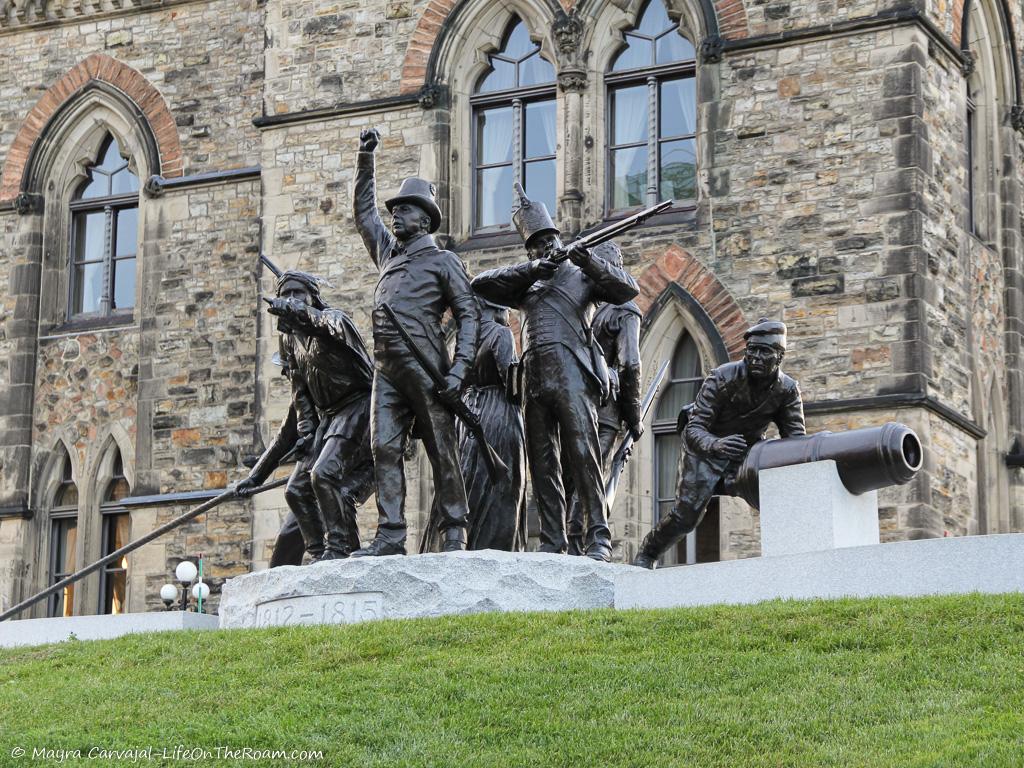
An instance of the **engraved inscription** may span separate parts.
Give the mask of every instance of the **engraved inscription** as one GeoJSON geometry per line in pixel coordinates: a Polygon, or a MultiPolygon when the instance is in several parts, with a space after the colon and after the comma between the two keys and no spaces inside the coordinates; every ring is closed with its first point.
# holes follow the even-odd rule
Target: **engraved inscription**
{"type": "Polygon", "coordinates": [[[328,624],[347,624],[384,618],[383,601],[383,594],[379,592],[357,592],[326,595],[312,595],[284,598],[257,604],[257,627],[328,624]]]}

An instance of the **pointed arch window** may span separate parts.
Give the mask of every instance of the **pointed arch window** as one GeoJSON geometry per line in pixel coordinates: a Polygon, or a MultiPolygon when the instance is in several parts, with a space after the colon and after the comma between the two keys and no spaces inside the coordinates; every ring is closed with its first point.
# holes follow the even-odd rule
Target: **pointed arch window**
{"type": "MultiPolygon", "coordinates": [[[[652,426],[655,452],[653,486],[655,493],[654,525],[663,516],[669,514],[675,500],[682,437],[677,433],[677,422],[680,410],[695,399],[702,381],[705,365],[696,341],[688,332],[684,331],[675,348],[670,369],[670,376],[658,401],[652,426]]],[[[713,498],[699,527],[663,557],[665,564],[689,564],[699,562],[717,561],[719,557],[718,500],[713,498]]]]}
{"type": "MultiPolygon", "coordinates": [[[[50,517],[49,585],[53,585],[76,570],[78,500],[78,491],[72,475],[71,457],[65,451],[61,471],[61,479],[52,499],[50,517]]],[[[73,583],[49,598],[48,617],[73,616],[75,587],[73,583]]]]}
{"type": "Polygon", "coordinates": [[[97,164],[88,169],[87,178],[75,193],[70,204],[72,220],[71,262],[69,317],[108,316],[132,311],[135,303],[139,181],[137,175],[130,170],[129,161],[123,157],[117,139],[108,134],[101,147],[97,164]]]}
{"type": "MultiPolygon", "coordinates": [[[[126,545],[130,539],[130,517],[128,512],[119,502],[130,494],[130,487],[124,473],[122,458],[119,452],[115,456],[111,478],[106,487],[101,504],[102,530],[102,558],[126,545]]],[[[118,614],[126,612],[127,594],[128,558],[124,556],[119,560],[104,566],[101,577],[101,612],[107,614],[118,614]]]]}
{"type": "Polygon", "coordinates": [[[613,59],[605,78],[608,89],[608,145],[607,208],[610,214],[651,205],[661,199],[672,198],[678,204],[696,200],[696,98],[695,77],[696,55],[694,47],[669,17],[662,0],[650,0],[640,15],[638,25],[623,34],[624,46],[613,59]]]}
{"type": "Polygon", "coordinates": [[[556,130],[555,69],[541,54],[541,47],[531,39],[526,24],[516,17],[509,25],[501,51],[489,56],[489,69],[480,79],[471,98],[473,109],[473,229],[479,231],[509,226],[511,218],[513,183],[519,181],[532,199],[541,201],[555,215],[556,175],[556,130]]]}
{"type": "Polygon", "coordinates": [[[966,145],[966,224],[968,231],[990,246],[998,242],[1003,225],[1002,208],[1007,166],[1004,160],[1009,146],[1015,146],[1017,138],[1013,129],[1012,106],[1019,101],[1019,59],[1008,6],[1004,3],[987,0],[971,0],[965,4],[961,29],[961,45],[964,58],[963,71],[966,87],[966,107],[964,140],[966,145]]]}

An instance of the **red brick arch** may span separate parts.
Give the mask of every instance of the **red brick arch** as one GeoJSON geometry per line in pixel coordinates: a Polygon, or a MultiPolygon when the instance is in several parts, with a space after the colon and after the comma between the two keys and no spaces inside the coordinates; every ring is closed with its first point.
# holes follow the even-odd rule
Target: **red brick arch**
{"type": "Polygon", "coordinates": [[[719,27],[719,33],[721,37],[727,40],[743,39],[749,36],[748,22],[746,10],[743,0],[715,0],[714,4],[719,27]]]}
{"type": "Polygon", "coordinates": [[[952,23],[951,38],[955,45],[962,46],[962,37],[963,17],[965,5],[965,0],[954,0],[952,7],[952,23]]]}
{"type": "Polygon", "coordinates": [[[443,23],[459,0],[430,0],[423,12],[408,44],[401,75],[400,86],[400,94],[414,93],[424,84],[428,61],[434,44],[440,33],[443,23]]]}
{"type": "Polygon", "coordinates": [[[136,70],[106,55],[92,54],[70,70],[45,93],[29,113],[10,147],[0,181],[0,201],[9,201],[17,196],[32,148],[50,120],[65,103],[91,82],[100,81],[119,89],[137,105],[148,121],[159,150],[161,166],[158,173],[166,178],[183,176],[183,157],[176,125],[163,97],[149,81],[136,70]]]}
{"type": "Polygon", "coordinates": [[[639,275],[640,295],[635,300],[645,316],[653,305],[671,283],[676,283],[690,294],[703,308],[721,334],[731,359],[735,359],[744,347],[743,334],[747,326],[746,320],[737,302],[709,269],[679,246],[672,245],[639,275]]]}
{"type": "MultiPolygon", "coordinates": [[[[400,82],[400,94],[415,93],[424,85],[429,57],[446,19],[460,0],[430,0],[423,12],[409,42],[403,64],[400,82]]],[[[744,0],[714,0],[720,35],[726,39],[739,39],[749,36],[744,0]]],[[[558,0],[567,12],[578,4],[575,0],[558,0]]]]}

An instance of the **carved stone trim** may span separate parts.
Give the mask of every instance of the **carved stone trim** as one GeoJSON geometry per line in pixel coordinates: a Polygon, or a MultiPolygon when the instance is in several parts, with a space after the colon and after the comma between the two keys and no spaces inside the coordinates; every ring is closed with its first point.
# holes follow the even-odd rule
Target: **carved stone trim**
{"type": "Polygon", "coordinates": [[[976,54],[968,50],[962,50],[962,56],[961,71],[964,78],[969,78],[973,73],[975,69],[977,61],[976,54]]]}
{"type": "Polygon", "coordinates": [[[559,71],[558,78],[559,87],[564,91],[571,92],[581,92],[587,89],[588,81],[587,75],[584,70],[574,69],[559,71]]]}
{"type": "Polygon", "coordinates": [[[426,85],[422,87],[417,95],[417,102],[421,108],[427,110],[442,106],[447,102],[447,93],[445,87],[438,85],[426,85]]]}
{"type": "Polygon", "coordinates": [[[193,0],[103,0],[76,0],[70,3],[63,0],[0,0],[0,30],[43,24],[72,23],[86,17],[93,17],[109,16],[135,10],[160,7],[188,2],[193,0]]]}
{"type": "Polygon", "coordinates": [[[1024,105],[1017,104],[1012,107],[1010,113],[1010,123],[1015,132],[1024,133],[1024,105]]]}
{"type": "Polygon", "coordinates": [[[573,56],[578,52],[584,29],[582,21],[577,17],[575,9],[569,13],[559,10],[552,24],[552,33],[557,45],[559,53],[565,56],[573,56]]]}
{"type": "Polygon", "coordinates": [[[164,193],[164,178],[158,175],[151,175],[145,182],[143,188],[144,193],[151,198],[160,198],[164,193]]]}
{"type": "Polygon", "coordinates": [[[19,215],[26,215],[40,213],[43,211],[44,199],[42,195],[25,192],[21,192],[14,200],[14,207],[19,215]]]}
{"type": "Polygon", "coordinates": [[[721,62],[723,55],[725,42],[722,37],[715,35],[711,35],[702,40],[700,46],[700,61],[707,64],[721,62]]]}

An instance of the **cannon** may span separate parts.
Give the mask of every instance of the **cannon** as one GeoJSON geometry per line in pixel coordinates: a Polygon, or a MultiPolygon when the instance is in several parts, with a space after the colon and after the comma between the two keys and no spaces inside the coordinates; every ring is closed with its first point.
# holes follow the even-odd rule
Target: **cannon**
{"type": "Polygon", "coordinates": [[[754,444],[737,472],[734,493],[759,510],[759,488],[758,475],[761,470],[825,460],[835,461],[840,479],[847,490],[856,495],[894,485],[907,484],[921,468],[923,460],[922,446],[915,432],[904,424],[889,422],[881,426],[836,433],[825,431],[807,436],[761,441],[754,444]]]}

